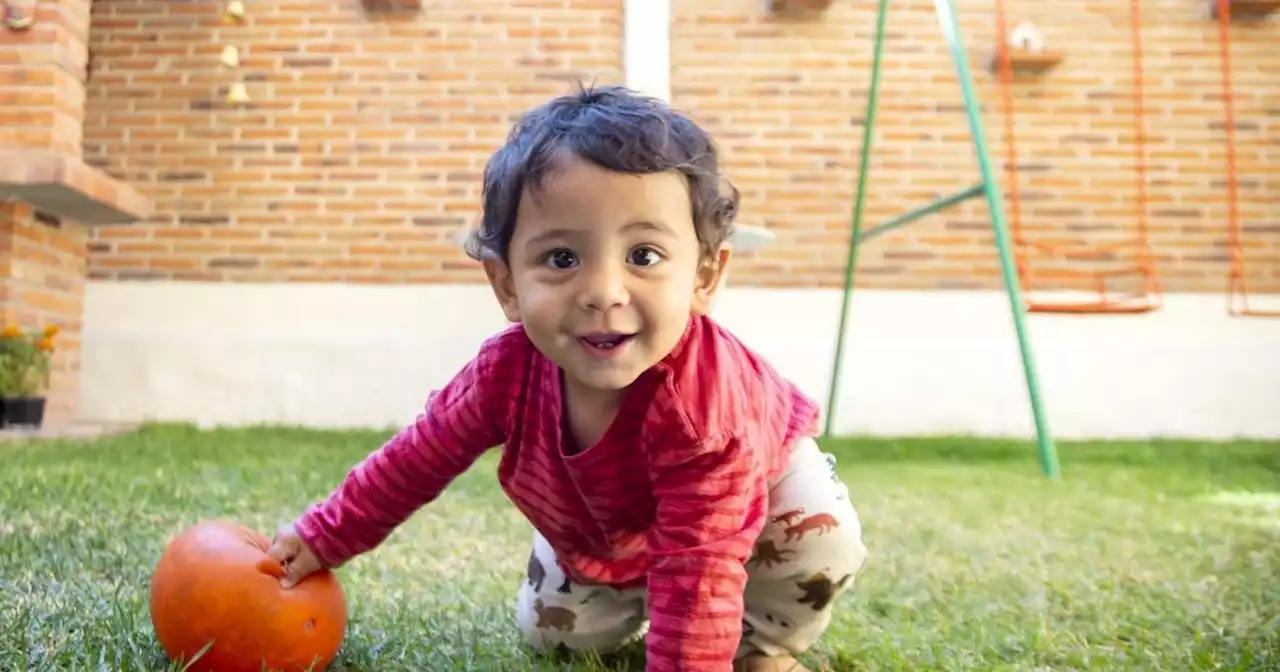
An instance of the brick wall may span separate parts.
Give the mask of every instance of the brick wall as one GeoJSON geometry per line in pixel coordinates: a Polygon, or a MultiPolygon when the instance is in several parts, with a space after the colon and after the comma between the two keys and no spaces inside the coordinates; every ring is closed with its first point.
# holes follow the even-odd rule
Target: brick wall
{"type": "Polygon", "coordinates": [[[156,216],[146,225],[100,229],[92,239],[91,272],[94,278],[210,280],[334,280],[387,283],[481,279],[451,238],[478,213],[480,173],[489,152],[503,139],[514,113],[561,92],[574,78],[613,82],[621,79],[621,0],[495,0],[427,3],[420,14],[364,15],[358,2],[317,0],[271,3],[249,2],[244,24],[222,23],[219,3],[100,0],[93,5],[94,72],[90,83],[89,160],[154,196],[156,216]],[[223,99],[229,84],[242,78],[253,101],[241,109],[228,106],[223,99]],[[230,71],[219,64],[219,54],[228,44],[240,48],[241,68],[230,71]]]}
{"type": "MultiPolygon", "coordinates": [[[[365,17],[354,0],[251,3],[244,25],[221,23],[218,3],[100,0],[93,5],[93,68],[85,133],[87,159],[156,198],[156,214],[147,225],[97,229],[90,244],[92,278],[136,279],[400,282],[477,281],[482,277],[450,239],[478,210],[480,168],[517,111],[564,90],[573,78],[621,82],[621,0],[434,0],[417,13],[365,17]],[[236,109],[222,101],[228,85],[245,79],[252,103],[236,109]],[[227,44],[241,48],[241,69],[223,69],[217,57],[227,44]]],[[[747,195],[743,219],[772,228],[781,240],[734,271],[736,285],[839,285],[870,71],[875,3],[836,1],[822,20],[783,20],[765,14],[761,0],[674,2],[672,97],[714,128],[727,152],[731,175],[747,195]]],[[[1128,237],[1137,223],[1133,190],[1128,3],[1086,3],[1071,11],[1034,0],[1006,0],[1011,20],[1033,19],[1068,59],[1045,79],[1016,83],[1025,227],[1036,239],[1102,241],[1128,237]]],[[[1215,25],[1198,0],[1145,0],[1144,50],[1149,114],[1150,228],[1166,290],[1216,291],[1225,289],[1225,154],[1215,25]]],[[[929,0],[893,1],[866,223],[873,224],[978,181],[957,82],[929,0]]],[[[1248,230],[1251,290],[1280,292],[1280,111],[1278,21],[1233,28],[1242,216],[1248,230]]],[[[973,201],[878,239],[863,252],[859,284],[884,287],[997,287],[999,276],[984,205],[973,201]]],[[[993,37],[991,1],[957,1],[990,137],[999,158],[1003,126],[994,79],[983,70],[993,37]]]]}
{"type": "Polygon", "coordinates": [[[16,324],[28,329],[36,329],[52,324],[60,328],[55,343],[57,347],[51,367],[50,393],[46,405],[46,422],[57,424],[73,416],[77,405],[81,323],[86,265],[86,229],[37,215],[31,206],[19,203],[0,203],[0,302],[4,307],[3,325],[16,324]]]}
{"type": "MultiPolygon", "coordinates": [[[[738,282],[838,285],[841,280],[869,81],[877,2],[835,2],[822,21],[784,21],[762,15],[755,0],[703,0],[675,5],[673,100],[710,122],[730,151],[732,171],[746,192],[745,218],[759,220],[778,233],[781,242],[736,276],[738,282]]],[[[1129,2],[1062,5],[1034,0],[1005,0],[1011,25],[1030,18],[1046,35],[1050,47],[1067,51],[1065,63],[1044,78],[1014,83],[1024,229],[1038,241],[1103,241],[1132,236],[1137,224],[1133,167],[1129,2]]],[[[1222,291],[1225,287],[1225,153],[1215,24],[1196,0],[1144,0],[1144,67],[1147,83],[1150,234],[1166,289],[1222,291]]],[[[891,4],[865,221],[872,225],[980,181],[957,79],[930,0],[896,0],[891,4]]],[[[1250,253],[1251,290],[1280,292],[1280,90],[1274,85],[1280,72],[1280,22],[1233,28],[1242,217],[1257,248],[1250,253]]],[[[861,285],[885,287],[1000,286],[986,206],[979,200],[926,219],[869,243],[860,254],[861,285]]],[[[995,39],[993,2],[959,0],[956,5],[997,166],[1003,166],[1003,119],[995,77],[983,70],[995,39]]]]}

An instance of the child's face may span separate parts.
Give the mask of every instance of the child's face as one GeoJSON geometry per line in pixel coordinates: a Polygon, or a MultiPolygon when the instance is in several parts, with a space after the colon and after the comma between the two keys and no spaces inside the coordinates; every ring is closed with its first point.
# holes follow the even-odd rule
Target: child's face
{"type": "Polygon", "coordinates": [[[614,173],[573,157],[566,157],[536,193],[523,194],[506,265],[499,261],[485,262],[487,274],[509,320],[521,322],[534,344],[563,369],[574,384],[597,390],[621,390],[669,353],[684,332],[691,314],[706,313],[728,255],[726,250],[709,262],[704,260],[693,223],[688,189],[683,177],[674,173],[635,175],[614,173]]]}

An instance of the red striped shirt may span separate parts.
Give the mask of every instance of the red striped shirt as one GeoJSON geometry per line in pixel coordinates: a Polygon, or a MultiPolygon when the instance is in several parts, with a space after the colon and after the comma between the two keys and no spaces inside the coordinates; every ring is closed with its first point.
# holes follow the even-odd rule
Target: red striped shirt
{"type": "Polygon", "coordinates": [[[818,406],[736,338],[708,318],[694,317],[673,352],[630,386],[617,417],[597,445],[567,455],[559,368],[535,348],[518,324],[486,340],[476,357],[441,389],[433,393],[419,418],[356,466],[328,499],[308,509],[295,524],[301,536],[322,562],[335,567],[381,543],[401,521],[437,497],[450,482],[490,448],[500,446],[499,482],[510,499],[551,543],[568,575],[580,582],[648,586],[650,629],[647,641],[648,670],[727,670],[740,638],[747,559],[767,517],[767,487],[786,467],[789,447],[798,437],[817,433],[818,406]]]}

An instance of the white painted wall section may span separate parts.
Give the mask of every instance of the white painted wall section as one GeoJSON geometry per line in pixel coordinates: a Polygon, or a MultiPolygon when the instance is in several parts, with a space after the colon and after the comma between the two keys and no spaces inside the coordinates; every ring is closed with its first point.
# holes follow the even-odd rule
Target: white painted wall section
{"type": "MultiPolygon", "coordinates": [[[[83,340],[82,415],[92,420],[188,420],[205,426],[274,423],[322,427],[395,426],[411,420],[433,388],[442,385],[475,351],[481,340],[505,325],[488,285],[387,286],[90,282],[86,291],[83,340]]],[[[1280,320],[1229,318],[1221,296],[1168,296],[1165,311],[1143,316],[1030,316],[1029,323],[1051,429],[1058,437],[1280,437],[1280,320]]],[[[1033,428],[1007,300],[1002,292],[859,292],[853,298],[836,432],[887,435],[967,434],[1030,437],[1033,428]]],[[[728,287],[716,306],[716,317],[825,405],[841,295],[835,290],[780,290],[728,287]]]]}
{"type": "Polygon", "coordinates": [[[670,79],[671,64],[670,55],[671,13],[671,0],[624,0],[623,51],[623,67],[626,87],[670,103],[671,97],[670,79]]]}

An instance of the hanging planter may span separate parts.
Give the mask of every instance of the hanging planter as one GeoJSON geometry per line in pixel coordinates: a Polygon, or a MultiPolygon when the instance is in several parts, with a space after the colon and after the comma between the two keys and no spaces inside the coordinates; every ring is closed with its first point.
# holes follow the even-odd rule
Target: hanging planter
{"type": "Polygon", "coordinates": [[[52,324],[37,332],[27,332],[18,326],[10,325],[0,332],[0,426],[8,427],[37,429],[43,426],[49,381],[50,365],[54,349],[54,339],[59,329],[52,324]]]}
{"type": "Polygon", "coordinates": [[[0,2],[0,14],[3,18],[4,25],[12,31],[27,31],[34,25],[35,17],[35,11],[34,2],[25,3],[27,6],[21,8],[15,5],[21,4],[11,0],[0,2]]]}

